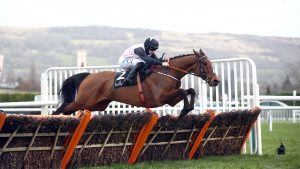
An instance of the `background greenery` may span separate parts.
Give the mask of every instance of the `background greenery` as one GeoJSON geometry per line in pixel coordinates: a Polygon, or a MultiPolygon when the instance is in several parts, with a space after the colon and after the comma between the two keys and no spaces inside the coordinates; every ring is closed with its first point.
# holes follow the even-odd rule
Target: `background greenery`
{"type": "Polygon", "coordinates": [[[34,100],[34,96],[38,93],[0,93],[0,102],[11,102],[26,101],[32,101],[34,100]]]}

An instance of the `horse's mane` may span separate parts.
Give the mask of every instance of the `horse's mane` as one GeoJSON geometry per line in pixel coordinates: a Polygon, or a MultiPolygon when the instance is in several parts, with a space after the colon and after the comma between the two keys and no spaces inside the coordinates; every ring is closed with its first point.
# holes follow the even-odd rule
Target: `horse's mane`
{"type": "MultiPolygon", "coordinates": [[[[196,55],[193,53],[191,54],[183,54],[169,58],[170,60],[183,57],[192,55],[196,55]]],[[[166,61],[169,59],[164,59],[161,61],[166,61]]]]}
{"type": "Polygon", "coordinates": [[[169,59],[174,59],[183,57],[192,55],[196,55],[194,54],[181,54],[183,55],[179,55],[171,58],[169,59]]]}

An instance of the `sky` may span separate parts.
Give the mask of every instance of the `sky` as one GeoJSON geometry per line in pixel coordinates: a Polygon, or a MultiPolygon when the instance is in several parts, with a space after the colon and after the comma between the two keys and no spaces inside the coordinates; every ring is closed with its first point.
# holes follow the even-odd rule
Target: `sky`
{"type": "Polygon", "coordinates": [[[300,37],[300,0],[0,0],[0,26],[17,27],[46,27],[69,26],[105,26],[129,28],[139,28],[191,33],[208,33],[213,32],[239,34],[248,34],[266,36],[295,37],[300,37]]]}

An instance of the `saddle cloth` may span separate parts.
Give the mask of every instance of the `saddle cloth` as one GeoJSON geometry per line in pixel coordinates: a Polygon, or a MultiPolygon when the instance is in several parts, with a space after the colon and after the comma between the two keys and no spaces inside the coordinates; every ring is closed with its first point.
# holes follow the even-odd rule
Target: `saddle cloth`
{"type": "MultiPolygon", "coordinates": [[[[123,82],[126,78],[128,75],[130,71],[131,70],[124,70],[120,72],[117,72],[115,77],[114,80],[113,86],[114,88],[118,88],[128,86],[132,86],[137,84],[136,76],[134,76],[134,79],[130,79],[134,81],[134,83],[125,85],[124,86],[123,82]]],[[[141,69],[139,72],[140,78],[142,82],[146,77],[152,73],[151,69],[141,69]]]]}

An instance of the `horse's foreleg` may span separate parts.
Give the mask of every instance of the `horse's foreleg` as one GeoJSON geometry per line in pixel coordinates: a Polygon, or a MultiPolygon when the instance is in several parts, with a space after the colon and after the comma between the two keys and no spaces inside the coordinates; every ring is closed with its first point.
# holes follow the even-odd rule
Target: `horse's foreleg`
{"type": "Polygon", "coordinates": [[[179,118],[180,119],[194,109],[195,95],[196,93],[194,89],[192,88],[190,88],[186,90],[181,89],[179,92],[182,97],[184,101],[184,106],[180,113],[179,118]],[[188,100],[188,95],[191,95],[190,103],[188,100]]]}
{"type": "Polygon", "coordinates": [[[190,103],[189,102],[190,106],[190,111],[194,109],[195,96],[196,94],[195,90],[192,88],[190,88],[186,90],[188,94],[192,95],[191,96],[190,103]]]}
{"type": "Polygon", "coordinates": [[[185,90],[184,89],[180,89],[173,94],[169,96],[168,100],[166,101],[169,105],[173,107],[174,106],[179,102],[182,100],[184,101],[184,105],[183,108],[180,113],[179,118],[181,118],[185,115],[189,113],[190,111],[194,109],[195,95],[196,93],[194,89],[192,88],[185,90]],[[191,98],[189,103],[188,95],[191,95],[191,98]]]}
{"type": "Polygon", "coordinates": [[[180,113],[179,118],[180,120],[183,116],[187,115],[191,108],[190,109],[190,105],[188,99],[187,95],[188,97],[188,92],[186,90],[182,89],[179,90],[179,95],[180,95],[184,102],[184,104],[183,108],[180,113]]]}

